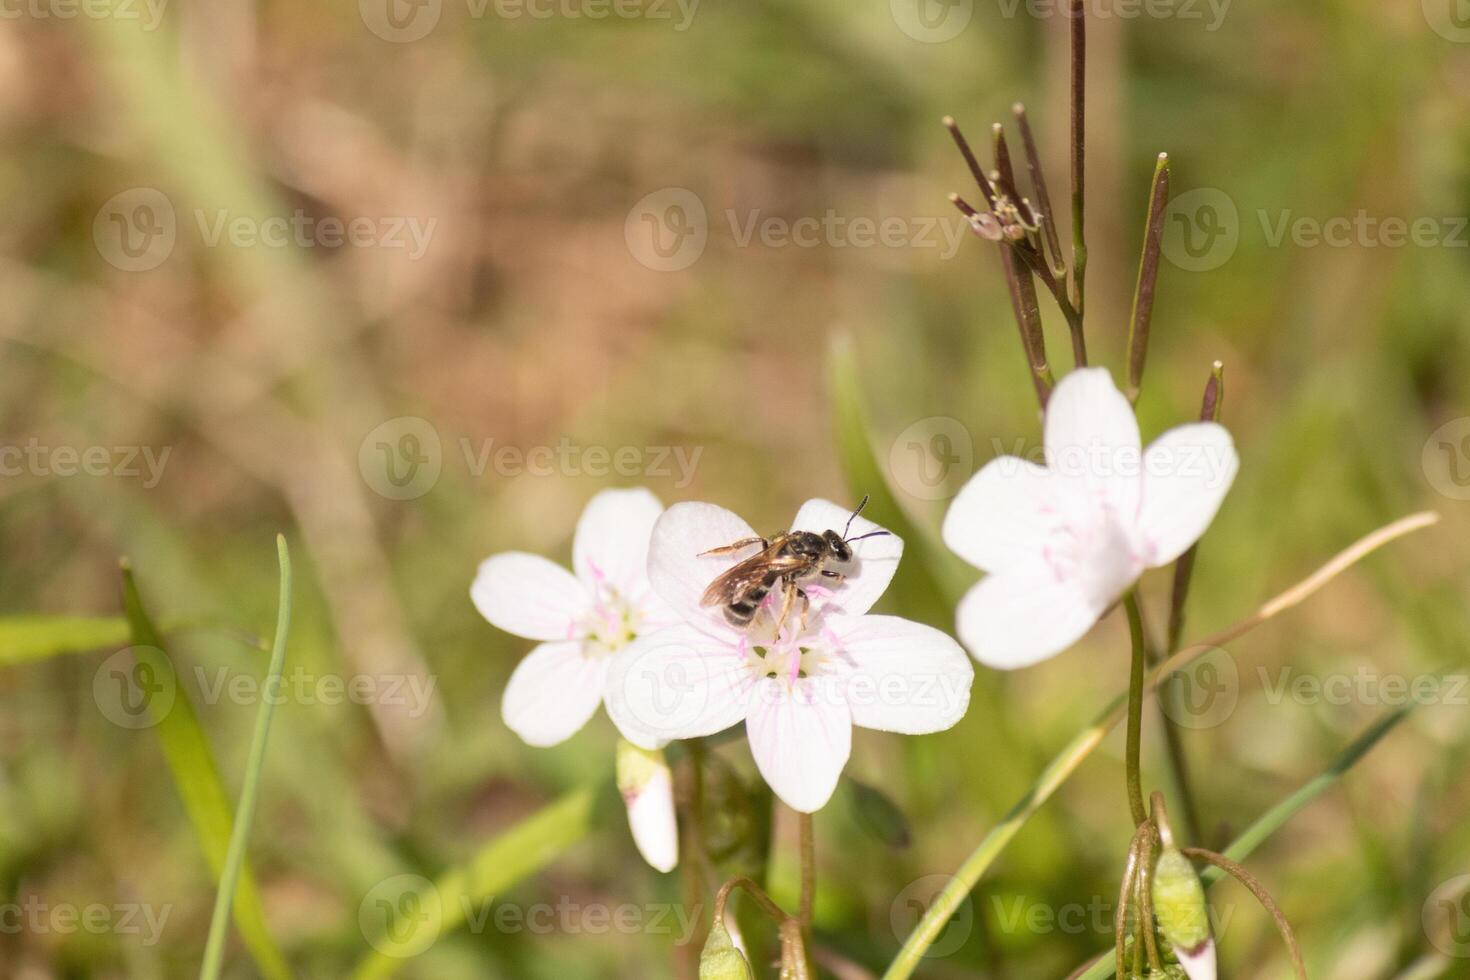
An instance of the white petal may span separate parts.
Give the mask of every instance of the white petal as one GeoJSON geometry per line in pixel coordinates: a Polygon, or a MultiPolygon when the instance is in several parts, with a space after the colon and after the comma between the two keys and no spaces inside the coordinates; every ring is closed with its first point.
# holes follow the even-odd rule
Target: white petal
{"type": "Polygon", "coordinates": [[[1125,520],[1137,513],[1140,486],[1141,440],[1134,411],[1105,368],[1084,368],[1071,372],[1057,385],[1048,401],[1044,425],[1046,464],[1062,482],[1085,491],[1085,502],[1104,502],[1125,520]]]}
{"type": "Polygon", "coordinates": [[[617,783],[626,806],[631,833],[641,854],[650,865],[663,873],[672,870],[678,863],[678,835],[671,772],[661,751],[642,749],[620,740],[617,749],[617,783]]]}
{"type": "Polygon", "coordinates": [[[1210,938],[1192,953],[1175,946],[1174,951],[1187,976],[1192,980],[1216,980],[1217,975],[1216,952],[1213,938],[1210,938]]]}
{"type": "Polygon", "coordinates": [[[582,581],[591,585],[609,583],[624,595],[638,597],[647,587],[647,559],[652,528],[664,509],[659,499],[646,489],[605,489],[590,500],[579,519],[573,545],[573,569],[582,581]]]}
{"type": "Polygon", "coordinates": [[[589,607],[591,599],[584,585],[567,570],[540,556],[517,552],[494,555],[482,562],[470,590],[471,598],[479,612],[493,625],[507,632],[529,639],[546,641],[565,640],[576,634],[575,622],[589,607]]]}
{"type": "Polygon", "coordinates": [[[832,629],[851,666],[841,681],[855,726],[905,734],[924,734],[948,729],[962,718],[968,706],[974,673],[972,664],[958,643],[942,631],[897,617],[872,615],[833,621],[832,629]]]}
{"type": "Polygon", "coordinates": [[[584,657],[580,640],[540,644],[517,665],[510,678],[502,700],[502,716],[508,727],[531,746],[548,747],[562,742],[581,729],[593,715],[603,698],[609,662],[607,657],[584,657]]]}
{"type": "Polygon", "coordinates": [[[1230,435],[1224,427],[1212,422],[1183,425],[1167,432],[1150,445],[1144,457],[1144,480],[1137,526],[1149,551],[1149,566],[1156,567],[1171,562],[1200,539],[1214,518],[1238,470],[1238,458],[1230,435]]]}
{"type": "Polygon", "coordinates": [[[970,564],[988,572],[997,572],[1033,561],[1039,556],[1049,533],[1057,519],[1050,503],[1057,486],[1046,468],[1016,457],[1002,456],[989,462],[965,484],[950,506],[942,527],[942,537],[949,548],[970,564]]]}
{"type": "Polygon", "coordinates": [[[715,734],[745,718],[753,676],[741,651],[685,623],[635,640],[614,656],[607,682],[606,697],[609,714],[625,739],[643,748],[656,748],[671,740],[715,734]]]}
{"type": "Polygon", "coordinates": [[[962,642],[981,664],[1000,669],[1015,669],[1043,661],[1069,647],[1087,633],[1106,607],[1096,604],[1075,583],[1058,581],[1043,567],[988,576],[968,592],[957,608],[957,632],[962,642]]]}
{"type": "Polygon", "coordinates": [[[752,545],[734,553],[699,557],[707,551],[759,536],[745,521],[726,509],[703,502],[674,503],[655,523],[650,547],[648,571],[654,590],[685,622],[694,624],[716,636],[735,641],[739,633],[730,626],[717,606],[702,606],[701,598],[712,580],[740,561],[756,553],[757,545],[752,545]]]}
{"type": "MultiPolygon", "coordinates": [[[[813,595],[813,607],[830,605],[844,614],[854,616],[867,612],[884,593],[895,574],[904,549],[903,540],[892,532],[853,543],[854,563],[848,568],[839,568],[846,576],[833,595],[825,599],[813,595]]],[[[829,529],[843,532],[852,514],[851,509],[823,499],[812,499],[802,505],[793,523],[792,529],[821,533],[829,529]]],[[[858,514],[852,521],[846,536],[851,538],[886,529],[858,514]]],[[[818,585],[826,580],[818,579],[813,583],[818,585]]]]}
{"type": "Polygon", "coordinates": [[[783,679],[762,679],[754,691],[747,720],[747,735],[756,765],[769,786],[789,807],[808,814],[821,808],[830,798],[851,751],[851,718],[847,704],[838,686],[813,678],[801,679],[789,688],[783,679]]]}

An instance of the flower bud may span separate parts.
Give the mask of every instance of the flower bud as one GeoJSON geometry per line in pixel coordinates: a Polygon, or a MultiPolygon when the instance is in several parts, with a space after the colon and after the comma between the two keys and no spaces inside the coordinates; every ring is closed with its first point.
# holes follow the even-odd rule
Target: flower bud
{"type": "Polygon", "coordinates": [[[1216,980],[1215,952],[1202,885],[1190,861],[1178,849],[1170,847],[1162,852],[1155,868],[1152,887],[1153,912],[1159,932],[1169,943],[1190,980],[1216,980]]]}
{"type": "Polygon", "coordinates": [[[734,944],[721,916],[717,916],[701,954],[699,969],[699,980],[754,980],[749,963],[734,944]]]}
{"type": "Polygon", "coordinates": [[[640,853],[651,866],[664,873],[672,870],[678,864],[678,838],[671,773],[661,750],[642,749],[624,740],[619,740],[616,752],[616,783],[627,807],[630,829],[640,853]]]}
{"type": "Polygon", "coordinates": [[[972,231],[980,237],[990,241],[1000,241],[1004,235],[1002,227],[992,213],[977,213],[970,216],[969,220],[972,231]]]}

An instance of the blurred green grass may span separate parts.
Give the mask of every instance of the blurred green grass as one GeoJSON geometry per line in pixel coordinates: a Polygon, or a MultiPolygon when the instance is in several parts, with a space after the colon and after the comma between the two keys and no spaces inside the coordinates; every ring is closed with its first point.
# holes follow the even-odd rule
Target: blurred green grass
{"type": "MultiPolygon", "coordinates": [[[[968,179],[936,120],[952,112],[976,139],[1020,97],[1037,121],[1054,196],[1064,184],[1061,25],[981,4],[958,39],[923,45],[898,30],[886,4],[704,2],[686,32],[659,21],[471,18],[451,3],[428,38],[394,45],[374,35],[353,7],[172,8],[156,35],[121,22],[27,18],[0,21],[0,249],[6,300],[0,307],[0,445],[171,446],[163,481],[25,474],[0,480],[3,613],[117,615],[116,556],[130,555],[163,622],[205,623],[170,646],[181,668],[265,673],[265,656],[234,634],[267,635],[275,612],[271,534],[286,527],[301,569],[290,662],[317,675],[416,669],[436,678],[434,711],[407,721],[359,704],[280,706],[250,853],[273,934],[301,976],[343,976],[367,949],[358,905],[376,883],[405,871],[433,877],[536,808],[605,773],[614,735],[605,717],[552,751],[524,747],[498,721],[499,691],[526,645],[485,625],[466,600],[476,562],[509,547],[566,558],[576,514],[604,479],[471,474],[459,443],[701,448],[694,480],[639,479],[667,500],[712,499],[775,528],[807,497],[855,498],[839,467],[824,363],[833,334],[851,335],[878,456],[915,420],[947,415],[970,431],[978,464],[1038,426],[996,261],[974,240],[945,260],[932,249],[738,247],[725,215],[950,217],[943,195],[968,179]],[[416,263],[384,250],[206,247],[192,225],[192,209],[266,215],[301,207],[313,214],[438,217],[432,248],[416,263]],[[689,270],[662,274],[636,263],[622,236],[628,209],[645,194],[676,185],[698,193],[712,219],[709,247],[689,270]],[[400,503],[377,496],[355,463],[366,433],[401,414],[428,418],[443,440],[444,473],[426,496],[400,503]],[[179,244],[157,270],[126,273],[98,252],[92,219],[114,193],[159,187],[179,211],[179,244]]],[[[1320,768],[1376,708],[1268,702],[1255,670],[1464,672],[1468,505],[1435,492],[1420,462],[1430,432],[1470,411],[1470,248],[1270,247],[1259,214],[1449,216],[1470,214],[1470,50],[1430,31],[1415,6],[1288,0],[1263,9],[1234,5],[1217,31],[1181,18],[1097,22],[1091,72],[1089,335],[1095,361],[1118,367],[1153,154],[1170,151],[1177,190],[1220,188],[1240,209],[1240,244],[1228,263],[1206,273],[1164,266],[1140,418],[1147,438],[1192,413],[1211,360],[1225,360],[1242,475],[1201,549],[1186,637],[1226,624],[1372,526],[1422,506],[1441,509],[1445,524],[1356,570],[1312,604],[1230,647],[1243,670],[1239,707],[1222,726],[1185,733],[1206,819],[1238,830],[1320,768]]],[[[121,730],[100,714],[91,692],[107,650],[0,670],[0,902],[146,902],[172,909],[161,942],[57,930],[0,934],[0,960],[18,976],[171,976],[192,974],[206,936],[214,889],[151,735],[121,730]]],[[[916,739],[859,734],[850,771],[900,799],[916,831],[906,851],[880,849],[839,799],[818,817],[821,944],[875,969],[900,943],[890,912],[910,881],[952,871],[1051,755],[1123,683],[1127,635],[1111,620],[1063,658],[1017,675],[980,674],[973,713],[952,733],[916,739]]],[[[1390,977],[1430,948],[1419,915],[1429,892],[1468,867],[1465,706],[1427,709],[1252,859],[1299,930],[1314,977],[1390,977]]],[[[1008,908],[1111,902],[1127,841],[1120,741],[1110,741],[1025,829],[974,897],[975,928],[922,976],[1059,977],[1109,942],[1109,933],[1008,929],[1008,908]]],[[[490,930],[446,935],[401,976],[657,977],[673,973],[668,935],[544,935],[490,930]]],[[[565,860],[497,897],[498,902],[677,902],[680,888],[643,867],[615,808],[565,860]]],[[[1285,964],[1267,919],[1236,898],[1222,954],[1226,975],[1274,976],[1285,964]]],[[[221,702],[201,712],[227,787],[240,785],[253,708],[221,702]]],[[[794,895],[793,827],[778,821],[774,890],[794,895]]],[[[914,520],[934,528],[944,505],[905,493],[894,490],[914,520]]],[[[1062,323],[1049,319],[1053,363],[1068,363],[1062,323]]],[[[1167,575],[1145,581],[1146,599],[1161,612],[1167,575]]],[[[1166,781],[1150,731],[1147,783],[1166,781]]],[[[891,608],[924,616],[914,597],[894,596],[891,608]]],[[[749,774],[739,740],[720,751],[749,774]]],[[[253,975],[235,946],[229,975],[253,975]]]]}

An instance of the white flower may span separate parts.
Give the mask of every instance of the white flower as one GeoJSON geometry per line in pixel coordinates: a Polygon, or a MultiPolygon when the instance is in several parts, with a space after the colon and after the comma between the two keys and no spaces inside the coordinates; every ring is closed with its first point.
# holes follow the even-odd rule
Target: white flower
{"type": "Polygon", "coordinates": [[[602,703],[611,656],[641,634],[672,623],[674,616],[649,586],[646,570],[650,532],[664,508],[648,490],[604,490],[591,499],[580,518],[573,543],[573,574],[541,556],[516,552],[495,555],[482,562],[469,592],[477,609],[492,624],[509,633],[541,642],[513,671],[502,699],[504,723],[530,745],[544,747],[560,743],[582,728],[602,703]]]}
{"type": "MultiPolygon", "coordinates": [[[[773,588],[748,628],[732,626],[719,607],[702,605],[701,598],[713,579],[757,551],[754,545],[733,554],[707,555],[703,553],[758,535],[735,514],[708,503],[681,503],[669,508],[654,527],[649,566],[650,581],[685,623],[636,641],[616,658],[608,688],[608,712],[628,740],[649,748],[673,739],[710,735],[743,721],[757,768],[776,794],[794,809],[811,813],[828,802],[849,755],[852,725],[914,735],[948,729],[966,711],[974,669],[956,642],[940,631],[895,617],[866,615],[892,580],[904,543],[893,534],[853,541],[854,561],[829,567],[846,575],[841,581],[818,577],[801,583],[811,600],[803,625],[798,601],[777,636],[775,620],[782,601],[781,588],[773,588]]],[[[813,500],[801,507],[792,530],[843,532],[850,512],[829,501],[813,500]]],[[[859,516],[852,523],[849,540],[882,529],[859,516]]]]}
{"type": "Polygon", "coordinates": [[[616,753],[616,781],[626,806],[631,833],[640,853],[651,866],[663,873],[672,870],[678,863],[678,834],[671,772],[662,751],[637,747],[619,738],[616,753]]]}
{"type": "Polygon", "coordinates": [[[1047,406],[1044,429],[1046,467],[1006,455],[991,461],[965,485],[949,509],[943,527],[943,540],[961,557],[989,574],[963,598],[957,612],[959,637],[982,664],[1003,669],[1023,667],[1051,657],[1077,641],[1135,583],[1145,569],[1170,564],[1200,538],[1215,515],[1236,473],[1238,461],[1229,432],[1214,422],[1191,423],[1169,430],[1142,452],[1138,426],[1132,408],[1104,368],[1074,370],[1055,387],[1047,406]]]}

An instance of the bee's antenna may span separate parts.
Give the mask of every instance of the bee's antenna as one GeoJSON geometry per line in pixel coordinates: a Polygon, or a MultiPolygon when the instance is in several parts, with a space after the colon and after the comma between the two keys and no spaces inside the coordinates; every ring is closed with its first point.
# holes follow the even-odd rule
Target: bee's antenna
{"type": "Polygon", "coordinates": [[[844,540],[847,540],[847,535],[853,521],[861,512],[865,507],[869,500],[869,495],[865,494],[857,507],[852,513],[844,529],[843,536],[844,540]]]}
{"type": "Polygon", "coordinates": [[[845,538],[844,540],[849,544],[854,542],[873,537],[891,535],[889,531],[880,529],[863,534],[853,538],[845,538]]]}

